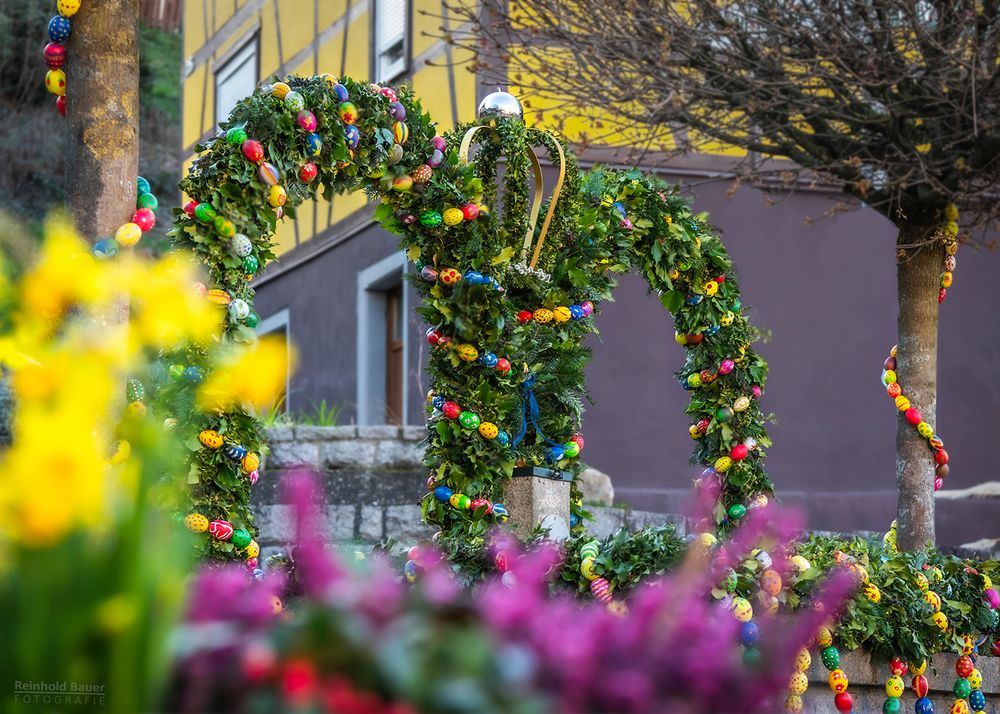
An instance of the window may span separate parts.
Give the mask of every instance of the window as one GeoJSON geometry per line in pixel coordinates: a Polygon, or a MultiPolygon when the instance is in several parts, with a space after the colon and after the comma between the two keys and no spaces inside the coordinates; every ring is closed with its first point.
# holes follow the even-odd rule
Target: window
{"type": "Polygon", "coordinates": [[[374,73],[375,82],[389,82],[396,79],[408,69],[408,52],[409,0],[374,0],[374,29],[373,33],[374,73]]]}
{"type": "Polygon", "coordinates": [[[226,120],[238,101],[248,96],[254,91],[258,77],[258,56],[257,49],[258,39],[256,34],[227,58],[224,58],[215,71],[215,121],[217,125],[226,120]]]}
{"type": "Polygon", "coordinates": [[[363,270],[358,274],[357,313],[357,421],[359,425],[405,424],[407,409],[406,368],[407,360],[407,297],[403,279],[407,267],[404,253],[396,253],[363,270]]]}

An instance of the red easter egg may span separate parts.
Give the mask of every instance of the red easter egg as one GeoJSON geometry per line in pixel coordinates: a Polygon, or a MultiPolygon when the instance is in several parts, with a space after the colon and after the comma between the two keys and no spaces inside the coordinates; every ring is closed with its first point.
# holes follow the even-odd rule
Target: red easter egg
{"type": "Polygon", "coordinates": [[[852,695],[848,692],[841,692],[843,693],[836,694],[834,700],[835,705],[838,711],[848,714],[853,711],[853,700],[852,695]]]}
{"type": "Polygon", "coordinates": [[[887,386],[887,393],[890,397],[894,399],[902,394],[902,389],[898,382],[894,382],[887,386]]]}
{"type": "Polygon", "coordinates": [[[929,689],[929,683],[925,675],[915,675],[912,680],[912,688],[917,697],[920,698],[927,696],[929,689]]]}
{"type": "Polygon", "coordinates": [[[264,159],[264,150],[262,144],[256,140],[246,139],[242,145],[242,152],[246,158],[250,161],[258,163],[264,159]]]}
{"type": "Polygon", "coordinates": [[[991,651],[992,655],[996,656],[1000,656],[1000,639],[998,639],[992,643],[991,651]]]}
{"type": "Polygon", "coordinates": [[[317,167],[314,163],[310,162],[301,166],[298,173],[299,180],[304,183],[310,183],[315,179],[318,173],[317,167]]]}
{"type": "Polygon", "coordinates": [[[382,95],[389,99],[390,102],[396,102],[398,99],[396,92],[392,89],[388,87],[385,87],[378,90],[382,95]]]}
{"type": "Polygon", "coordinates": [[[706,433],[708,428],[710,424],[710,419],[704,418],[697,422],[697,427],[698,431],[702,433],[706,433]]]}
{"type": "Polygon", "coordinates": [[[207,532],[218,540],[228,540],[233,535],[234,529],[233,525],[229,522],[224,520],[213,520],[210,524],[207,532]]]}
{"type": "Polygon", "coordinates": [[[942,488],[943,484],[943,479],[940,477],[936,477],[934,480],[934,492],[938,491],[942,488]]]}
{"type": "Polygon", "coordinates": [[[428,344],[432,345],[436,345],[439,343],[441,336],[439,332],[434,328],[429,328],[425,333],[428,344]]]}
{"type": "Polygon", "coordinates": [[[497,569],[501,572],[507,572],[509,566],[507,556],[505,552],[501,551],[496,553],[494,561],[497,569]]]}
{"type": "Polygon", "coordinates": [[[530,310],[522,310],[517,313],[517,319],[519,323],[524,324],[531,321],[533,314],[530,310]]]}
{"type": "Polygon", "coordinates": [[[492,510],[492,505],[487,499],[483,498],[478,498],[471,501],[470,508],[473,512],[477,511],[480,508],[486,508],[485,513],[490,514],[492,510]]]}
{"type": "Polygon", "coordinates": [[[730,453],[730,457],[735,461],[739,461],[745,459],[748,454],[748,448],[742,444],[738,444],[733,447],[730,453]]]}
{"type": "Polygon", "coordinates": [[[947,465],[949,461],[949,457],[947,451],[942,449],[935,452],[935,460],[938,465],[947,465]]]}
{"type": "Polygon", "coordinates": [[[51,42],[45,46],[43,53],[46,64],[50,69],[59,69],[64,65],[66,58],[66,49],[62,44],[51,42]]]}
{"type": "Polygon", "coordinates": [[[891,673],[896,676],[905,676],[908,670],[907,665],[901,658],[897,657],[890,660],[889,666],[891,673]]]}
{"type": "Polygon", "coordinates": [[[947,290],[944,288],[940,288],[939,291],[938,300],[939,304],[945,302],[947,295],[947,290]]]}
{"type": "Polygon", "coordinates": [[[511,365],[509,361],[505,358],[499,358],[497,362],[496,369],[499,372],[504,375],[508,375],[511,370],[511,365]]]}
{"type": "Polygon", "coordinates": [[[723,284],[725,281],[725,275],[721,275],[717,277],[716,276],[715,281],[719,284],[723,284]]]}
{"type": "Polygon", "coordinates": [[[66,113],[66,104],[67,100],[65,94],[56,97],[56,107],[59,112],[64,117],[66,113]]]}
{"type": "Polygon", "coordinates": [[[468,221],[474,220],[479,216],[480,210],[478,206],[472,203],[469,203],[462,206],[462,211],[464,219],[468,221]]]}
{"type": "Polygon", "coordinates": [[[974,668],[974,664],[971,658],[967,655],[962,655],[957,661],[955,667],[956,673],[961,677],[969,677],[972,673],[974,668]]]}
{"type": "Polygon", "coordinates": [[[918,410],[914,408],[910,408],[905,411],[904,415],[907,422],[913,425],[917,425],[923,420],[921,414],[918,410]]]}
{"type": "Polygon", "coordinates": [[[442,411],[445,417],[449,419],[454,420],[458,418],[462,411],[460,406],[454,402],[448,401],[442,407],[442,411]]]}
{"type": "Polygon", "coordinates": [[[194,200],[190,200],[184,204],[183,211],[189,216],[193,218],[195,217],[195,212],[198,205],[198,202],[194,200]]]}
{"type": "Polygon", "coordinates": [[[142,231],[146,232],[150,230],[155,226],[156,220],[154,212],[148,208],[140,208],[135,211],[132,217],[132,222],[139,226],[142,231]]]}
{"type": "Polygon", "coordinates": [[[695,345],[699,344],[703,341],[704,337],[702,333],[687,334],[687,340],[689,344],[695,345]]]}

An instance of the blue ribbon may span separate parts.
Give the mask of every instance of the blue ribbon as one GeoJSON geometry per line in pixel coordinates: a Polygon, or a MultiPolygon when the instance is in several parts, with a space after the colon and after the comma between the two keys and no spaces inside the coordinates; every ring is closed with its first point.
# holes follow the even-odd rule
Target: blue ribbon
{"type": "Polygon", "coordinates": [[[522,406],[522,417],[519,432],[512,442],[512,446],[518,445],[525,437],[529,420],[537,436],[552,446],[562,446],[546,438],[537,422],[540,410],[534,392],[534,387],[537,381],[537,377],[532,371],[524,379],[521,384],[522,406]]]}

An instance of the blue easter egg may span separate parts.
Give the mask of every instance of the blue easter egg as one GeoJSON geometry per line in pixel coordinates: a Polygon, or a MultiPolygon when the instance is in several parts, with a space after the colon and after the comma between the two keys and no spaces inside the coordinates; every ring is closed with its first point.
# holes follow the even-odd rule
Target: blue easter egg
{"type": "Polygon", "coordinates": [[[613,202],[612,206],[619,214],[621,218],[625,218],[627,214],[626,215],[626,210],[623,204],[619,202],[613,202]]]}
{"type": "Polygon", "coordinates": [[[508,434],[504,431],[500,431],[497,436],[495,440],[497,442],[504,447],[508,446],[510,442],[510,438],[508,434]]]}
{"type": "Polygon", "coordinates": [[[204,374],[201,368],[196,366],[189,366],[184,370],[183,375],[184,380],[191,383],[199,383],[203,380],[204,374]]]}
{"type": "Polygon", "coordinates": [[[438,501],[443,502],[448,502],[450,498],[453,494],[452,490],[446,486],[439,486],[434,489],[434,496],[438,501]]]}
{"type": "Polygon", "coordinates": [[[572,320],[578,320],[582,319],[585,315],[582,307],[574,304],[569,307],[570,312],[572,320]]]}
{"type": "Polygon", "coordinates": [[[333,86],[332,90],[339,103],[347,102],[349,98],[349,93],[347,89],[344,85],[338,83],[333,86]]]}
{"type": "Polygon", "coordinates": [[[985,710],[986,704],[986,698],[982,691],[977,689],[971,691],[968,701],[971,709],[976,712],[983,710],[985,710]]]}
{"type": "Polygon", "coordinates": [[[322,138],[316,133],[309,133],[306,137],[306,141],[309,151],[312,156],[317,156],[321,154],[323,147],[322,138]]]}
{"type": "Polygon", "coordinates": [[[718,325],[713,325],[706,328],[705,333],[708,336],[714,336],[719,332],[720,328],[718,325]]]}
{"type": "Polygon", "coordinates": [[[759,629],[756,623],[749,621],[742,624],[740,630],[740,642],[746,647],[751,647],[759,640],[759,629]]]}
{"type": "Polygon", "coordinates": [[[51,18],[48,24],[48,34],[51,42],[56,43],[63,44],[69,39],[71,32],[71,23],[69,19],[61,15],[56,15],[51,18]]]}
{"type": "Polygon", "coordinates": [[[230,458],[236,460],[242,460],[247,454],[247,449],[241,445],[234,442],[228,442],[224,448],[224,453],[230,458]]]}
{"type": "Polygon", "coordinates": [[[404,574],[406,579],[409,583],[413,583],[417,580],[419,569],[419,567],[416,562],[412,560],[408,560],[404,566],[404,574]]]}
{"type": "Polygon", "coordinates": [[[435,395],[432,400],[432,406],[437,409],[441,409],[446,401],[444,397],[440,395],[435,395]]]}
{"type": "Polygon", "coordinates": [[[574,528],[580,523],[581,519],[577,514],[570,514],[570,528],[574,528]]]}
{"type": "Polygon", "coordinates": [[[506,520],[509,515],[508,511],[504,505],[499,503],[494,503],[492,509],[492,515],[502,520],[506,520]]]}
{"type": "Polygon", "coordinates": [[[916,714],[934,714],[934,706],[932,700],[927,697],[920,697],[915,703],[914,709],[916,714]]]}
{"type": "Polygon", "coordinates": [[[255,568],[252,573],[252,577],[256,580],[263,580],[265,576],[264,570],[260,568],[255,568]]]}
{"type": "Polygon", "coordinates": [[[148,180],[143,177],[139,176],[137,179],[137,197],[147,193],[151,193],[151,186],[148,180]]]}
{"type": "Polygon", "coordinates": [[[360,133],[358,129],[355,125],[346,125],[344,128],[345,141],[350,149],[356,148],[360,142],[360,133]]]}
{"type": "Polygon", "coordinates": [[[702,300],[704,296],[697,294],[689,296],[686,300],[687,304],[691,305],[695,305],[699,304],[702,300]]]}
{"type": "Polygon", "coordinates": [[[548,447],[545,456],[547,461],[553,464],[561,460],[564,456],[564,448],[559,445],[548,447]]]}
{"type": "Polygon", "coordinates": [[[739,311],[742,305],[741,300],[737,299],[733,301],[732,309],[734,312],[739,311]]]}
{"type": "Polygon", "coordinates": [[[492,368],[496,367],[498,362],[498,358],[495,354],[490,352],[485,352],[480,358],[481,363],[487,367],[492,368]]]}
{"type": "Polygon", "coordinates": [[[112,257],[117,254],[118,248],[117,241],[113,238],[107,238],[96,242],[93,247],[92,250],[94,256],[100,259],[107,259],[112,257]]]}
{"type": "Polygon", "coordinates": [[[483,283],[484,277],[481,273],[471,270],[467,270],[463,277],[465,281],[471,284],[477,285],[483,283]]]}

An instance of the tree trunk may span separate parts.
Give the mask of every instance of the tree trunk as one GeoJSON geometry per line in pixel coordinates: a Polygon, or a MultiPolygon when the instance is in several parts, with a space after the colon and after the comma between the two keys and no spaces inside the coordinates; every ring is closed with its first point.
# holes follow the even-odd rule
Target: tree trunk
{"type": "Polygon", "coordinates": [[[79,231],[92,242],[112,236],[118,227],[129,220],[135,208],[139,147],[139,111],[138,0],[93,0],[83,3],[77,14],[72,17],[72,34],[68,44],[67,79],[67,113],[68,130],[66,188],[67,204],[79,231]]]}
{"type": "MultiPolygon", "coordinates": [[[[913,408],[919,409],[924,421],[935,425],[938,322],[938,293],[943,254],[940,244],[928,242],[934,228],[924,225],[905,224],[899,227],[897,281],[899,314],[898,320],[897,377],[913,408]]],[[[898,417],[896,445],[897,480],[897,545],[900,550],[917,550],[935,541],[934,489],[935,463],[927,442],[900,413],[898,417]]]]}

